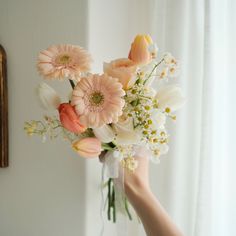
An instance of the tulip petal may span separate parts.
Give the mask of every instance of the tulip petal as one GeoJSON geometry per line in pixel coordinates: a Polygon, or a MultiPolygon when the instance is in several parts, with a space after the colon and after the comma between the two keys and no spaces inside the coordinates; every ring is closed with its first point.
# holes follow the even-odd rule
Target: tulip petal
{"type": "Polygon", "coordinates": [[[151,52],[150,54],[149,46],[153,43],[151,37],[148,35],[137,35],[134,40],[134,41],[131,46],[131,49],[129,53],[129,59],[140,65],[148,64],[151,61],[152,57],[151,52]]]}
{"type": "Polygon", "coordinates": [[[58,109],[59,111],[59,115],[62,126],[71,132],[76,133],[81,133],[85,131],[86,129],[86,128],[81,122],[80,117],[76,114],[75,109],[71,104],[67,103],[61,103],[58,109]]]}
{"type": "Polygon", "coordinates": [[[40,84],[39,84],[37,88],[36,89],[37,94],[39,98],[40,103],[43,108],[47,110],[54,110],[58,108],[60,104],[60,98],[57,94],[54,89],[45,83],[44,82],[40,84]]]}
{"type": "Polygon", "coordinates": [[[95,135],[101,142],[106,143],[112,142],[114,140],[115,134],[111,127],[112,126],[107,125],[103,125],[103,126],[98,128],[94,128],[93,131],[95,135]]]}
{"type": "Polygon", "coordinates": [[[139,132],[133,128],[133,123],[132,118],[127,118],[121,117],[118,123],[112,125],[114,130],[116,134],[116,137],[114,141],[117,145],[124,145],[137,144],[140,142],[141,138],[139,132]]]}
{"type": "Polygon", "coordinates": [[[161,109],[166,109],[164,108],[168,107],[172,110],[170,111],[175,111],[177,110],[184,105],[185,101],[185,99],[182,94],[181,88],[175,85],[169,85],[161,88],[156,94],[156,96],[155,96],[158,101],[158,104],[161,109]]]}
{"type": "Polygon", "coordinates": [[[94,158],[99,156],[102,150],[101,146],[101,142],[97,138],[89,137],[90,138],[85,138],[75,141],[72,145],[73,149],[82,157],[89,158],[94,158]]]}

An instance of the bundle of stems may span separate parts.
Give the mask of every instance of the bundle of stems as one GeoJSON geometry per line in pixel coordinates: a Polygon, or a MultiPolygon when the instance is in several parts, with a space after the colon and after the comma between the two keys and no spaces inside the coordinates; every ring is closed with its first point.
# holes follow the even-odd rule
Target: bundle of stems
{"type": "MultiPolygon", "coordinates": [[[[107,197],[108,203],[107,212],[107,216],[109,221],[112,220],[114,224],[116,221],[116,215],[117,211],[116,204],[116,197],[114,184],[114,180],[111,178],[110,177],[107,183],[108,188],[107,197]]],[[[131,219],[132,221],[132,216],[129,209],[129,203],[127,198],[125,197],[124,196],[123,202],[125,211],[130,221],[131,219]]]]}

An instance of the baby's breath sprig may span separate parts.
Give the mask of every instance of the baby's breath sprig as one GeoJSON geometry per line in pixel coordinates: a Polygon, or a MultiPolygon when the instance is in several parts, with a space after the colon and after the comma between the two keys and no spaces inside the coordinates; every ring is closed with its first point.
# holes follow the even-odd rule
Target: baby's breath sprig
{"type": "MultiPolygon", "coordinates": [[[[158,67],[163,64],[166,64],[163,66],[169,66],[170,63],[176,63],[172,57],[169,63],[164,56],[160,61],[153,66],[150,72],[138,71],[136,76],[137,76],[136,82],[130,89],[126,90],[126,96],[124,97],[126,104],[123,110],[125,114],[133,119],[133,128],[141,134],[141,142],[149,148],[153,152],[154,157],[158,157],[162,154],[165,153],[168,148],[168,135],[165,129],[164,125],[166,117],[168,117],[175,121],[176,116],[172,114],[171,108],[167,107],[164,110],[158,107],[158,100],[155,96],[155,91],[151,88],[149,86],[147,82],[153,75],[158,67]]],[[[132,159],[129,157],[123,159],[122,165],[127,168],[127,166],[131,167],[134,164],[132,159]]]]}
{"type": "Polygon", "coordinates": [[[34,134],[43,135],[46,131],[46,126],[42,123],[44,122],[33,120],[29,122],[25,122],[24,125],[24,129],[29,136],[32,136],[34,134]]]}
{"type": "Polygon", "coordinates": [[[129,156],[129,157],[122,159],[121,163],[123,167],[131,172],[134,172],[138,165],[138,161],[136,160],[135,159],[133,156],[129,156]]]}
{"type": "Polygon", "coordinates": [[[157,67],[161,65],[162,62],[164,62],[164,58],[163,58],[156,64],[155,65],[148,76],[147,77],[147,78],[144,82],[144,86],[153,74],[157,68],[157,67]]]}
{"type": "MultiPolygon", "coordinates": [[[[68,142],[73,142],[75,139],[79,137],[79,135],[70,132],[64,128],[63,127],[60,122],[56,117],[44,116],[43,121],[39,120],[32,120],[29,122],[25,122],[24,129],[29,136],[36,135],[41,136],[43,140],[43,142],[46,138],[48,136],[51,140],[56,138],[60,135],[62,135],[64,139],[70,141],[68,142]]],[[[82,135],[87,137],[92,136],[92,132],[88,128],[82,135]]]]}

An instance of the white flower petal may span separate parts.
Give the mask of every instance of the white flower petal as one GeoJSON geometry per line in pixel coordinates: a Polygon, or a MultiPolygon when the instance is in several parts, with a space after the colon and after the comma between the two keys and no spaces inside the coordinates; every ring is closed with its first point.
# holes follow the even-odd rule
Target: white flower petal
{"type": "Polygon", "coordinates": [[[103,125],[103,126],[98,128],[94,128],[93,131],[95,135],[101,142],[106,143],[112,142],[114,139],[115,135],[112,129],[109,125],[103,125]]]}
{"type": "Polygon", "coordinates": [[[61,102],[60,98],[57,94],[55,90],[45,83],[44,82],[40,84],[39,85],[36,89],[38,97],[42,107],[47,110],[54,110],[58,108],[61,102]]]}
{"type": "Polygon", "coordinates": [[[124,145],[139,144],[140,142],[141,137],[140,139],[140,137],[135,131],[131,132],[125,132],[119,131],[117,136],[114,142],[118,145],[124,145]]]}
{"type": "Polygon", "coordinates": [[[182,94],[181,88],[175,85],[169,85],[163,87],[158,91],[156,95],[156,99],[158,100],[158,104],[161,109],[164,108],[168,107],[172,110],[170,111],[175,111],[185,104],[185,99],[182,94]]]}
{"type": "Polygon", "coordinates": [[[152,123],[153,129],[156,129],[158,127],[163,127],[165,125],[166,121],[166,115],[163,113],[159,111],[157,111],[155,110],[152,115],[153,125],[152,123]]]}
{"type": "Polygon", "coordinates": [[[120,118],[119,122],[118,122],[112,126],[116,134],[116,137],[114,141],[117,145],[124,145],[139,144],[141,140],[141,136],[138,130],[135,130],[133,127],[133,123],[132,118],[128,117],[120,117],[120,118]]]}

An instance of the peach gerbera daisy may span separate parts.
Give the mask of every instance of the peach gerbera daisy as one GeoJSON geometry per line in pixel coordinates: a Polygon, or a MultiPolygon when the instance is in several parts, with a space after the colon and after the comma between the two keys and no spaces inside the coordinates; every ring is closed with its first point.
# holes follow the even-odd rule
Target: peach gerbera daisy
{"type": "Polygon", "coordinates": [[[91,57],[89,53],[81,47],[67,44],[63,45],[54,45],[50,47],[46,50],[41,51],[38,57],[38,62],[37,66],[40,74],[42,75],[47,79],[62,79],[64,78],[75,79],[81,76],[81,72],[86,72],[90,70],[91,57]]]}
{"type": "Polygon", "coordinates": [[[100,127],[105,124],[115,123],[118,121],[118,117],[122,115],[122,109],[125,103],[124,99],[121,97],[126,94],[122,88],[122,84],[115,78],[113,78],[105,74],[101,75],[94,74],[96,75],[89,74],[87,77],[83,77],[77,84],[73,91],[72,98],[72,105],[74,106],[77,113],[80,117],[80,122],[88,127],[93,128],[100,127]]]}

